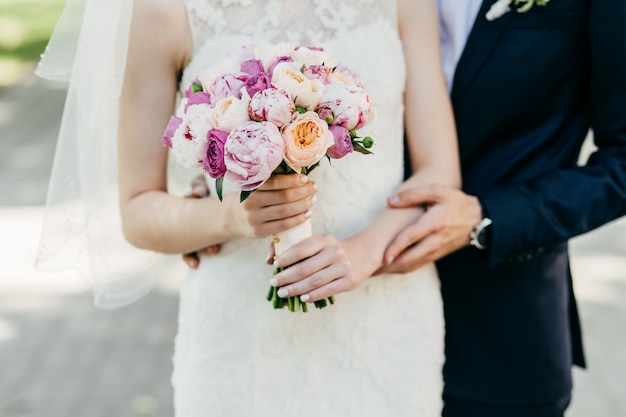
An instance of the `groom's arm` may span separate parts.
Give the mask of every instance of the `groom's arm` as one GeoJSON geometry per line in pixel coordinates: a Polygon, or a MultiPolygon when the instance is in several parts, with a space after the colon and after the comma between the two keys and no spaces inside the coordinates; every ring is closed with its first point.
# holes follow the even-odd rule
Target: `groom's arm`
{"type": "Polygon", "coordinates": [[[566,241],[572,237],[586,232],[626,214],[626,8],[621,2],[590,0],[589,26],[590,72],[590,114],[595,143],[598,149],[584,166],[550,172],[533,181],[523,184],[500,187],[478,193],[478,197],[493,220],[492,245],[488,253],[490,265],[496,265],[519,253],[531,257],[543,248],[566,241]]]}
{"type": "MultiPolygon", "coordinates": [[[[598,149],[590,158],[586,166],[552,170],[527,183],[500,186],[479,191],[476,197],[442,187],[424,187],[403,193],[390,201],[390,206],[399,207],[415,204],[427,204],[432,208],[412,227],[407,229],[388,249],[388,257],[397,259],[392,270],[406,271],[440,258],[469,244],[469,233],[480,219],[467,220],[462,224],[456,221],[468,209],[480,204],[483,211],[493,220],[490,248],[485,252],[490,265],[494,266],[512,259],[531,258],[543,248],[566,241],[572,237],[586,232],[626,214],[626,7],[615,2],[591,0],[588,21],[588,40],[590,53],[589,94],[591,124],[598,149]]],[[[525,80],[526,88],[532,88],[533,80],[525,80]]]]}

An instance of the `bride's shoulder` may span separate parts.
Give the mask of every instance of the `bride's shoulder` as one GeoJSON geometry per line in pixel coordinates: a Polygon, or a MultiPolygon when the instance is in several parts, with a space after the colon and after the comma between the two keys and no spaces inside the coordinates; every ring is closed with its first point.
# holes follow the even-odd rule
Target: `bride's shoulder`
{"type": "Polygon", "coordinates": [[[192,42],[187,13],[184,0],[134,0],[131,36],[135,37],[144,46],[150,46],[157,50],[173,52],[177,59],[184,61],[191,55],[192,42]]]}
{"type": "Polygon", "coordinates": [[[157,19],[159,23],[175,22],[178,20],[186,20],[186,9],[184,0],[134,0],[134,7],[133,14],[139,17],[157,19]]]}

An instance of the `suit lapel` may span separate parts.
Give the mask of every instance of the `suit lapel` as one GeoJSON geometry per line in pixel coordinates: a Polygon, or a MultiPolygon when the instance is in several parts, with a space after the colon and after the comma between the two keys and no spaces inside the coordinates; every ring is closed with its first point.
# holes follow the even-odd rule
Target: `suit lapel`
{"type": "Polygon", "coordinates": [[[456,102],[461,98],[471,84],[499,41],[501,33],[508,26],[513,10],[493,21],[488,21],[485,16],[487,12],[495,0],[484,0],[481,7],[462,53],[455,72],[452,93],[452,100],[456,102]]]}

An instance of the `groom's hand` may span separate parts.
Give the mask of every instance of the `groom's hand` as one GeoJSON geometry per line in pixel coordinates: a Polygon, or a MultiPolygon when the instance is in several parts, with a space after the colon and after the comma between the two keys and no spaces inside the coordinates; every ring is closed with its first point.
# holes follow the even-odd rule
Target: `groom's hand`
{"type": "Polygon", "coordinates": [[[437,260],[469,244],[471,231],[482,220],[482,210],[479,202],[476,197],[468,195],[457,189],[437,184],[404,190],[389,198],[388,205],[393,208],[400,208],[414,206],[424,206],[427,210],[415,223],[401,232],[388,247],[384,256],[385,266],[378,272],[389,272],[402,273],[412,271],[426,264],[437,260]]]}

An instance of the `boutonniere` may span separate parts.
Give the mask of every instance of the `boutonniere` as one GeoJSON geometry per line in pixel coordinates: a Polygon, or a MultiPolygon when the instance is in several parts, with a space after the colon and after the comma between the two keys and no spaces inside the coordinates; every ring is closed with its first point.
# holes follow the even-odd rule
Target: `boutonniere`
{"type": "Polygon", "coordinates": [[[511,10],[511,4],[518,13],[524,13],[529,11],[535,4],[539,6],[546,6],[550,0],[497,0],[490,8],[486,15],[486,20],[491,21],[496,20],[511,10]]]}

